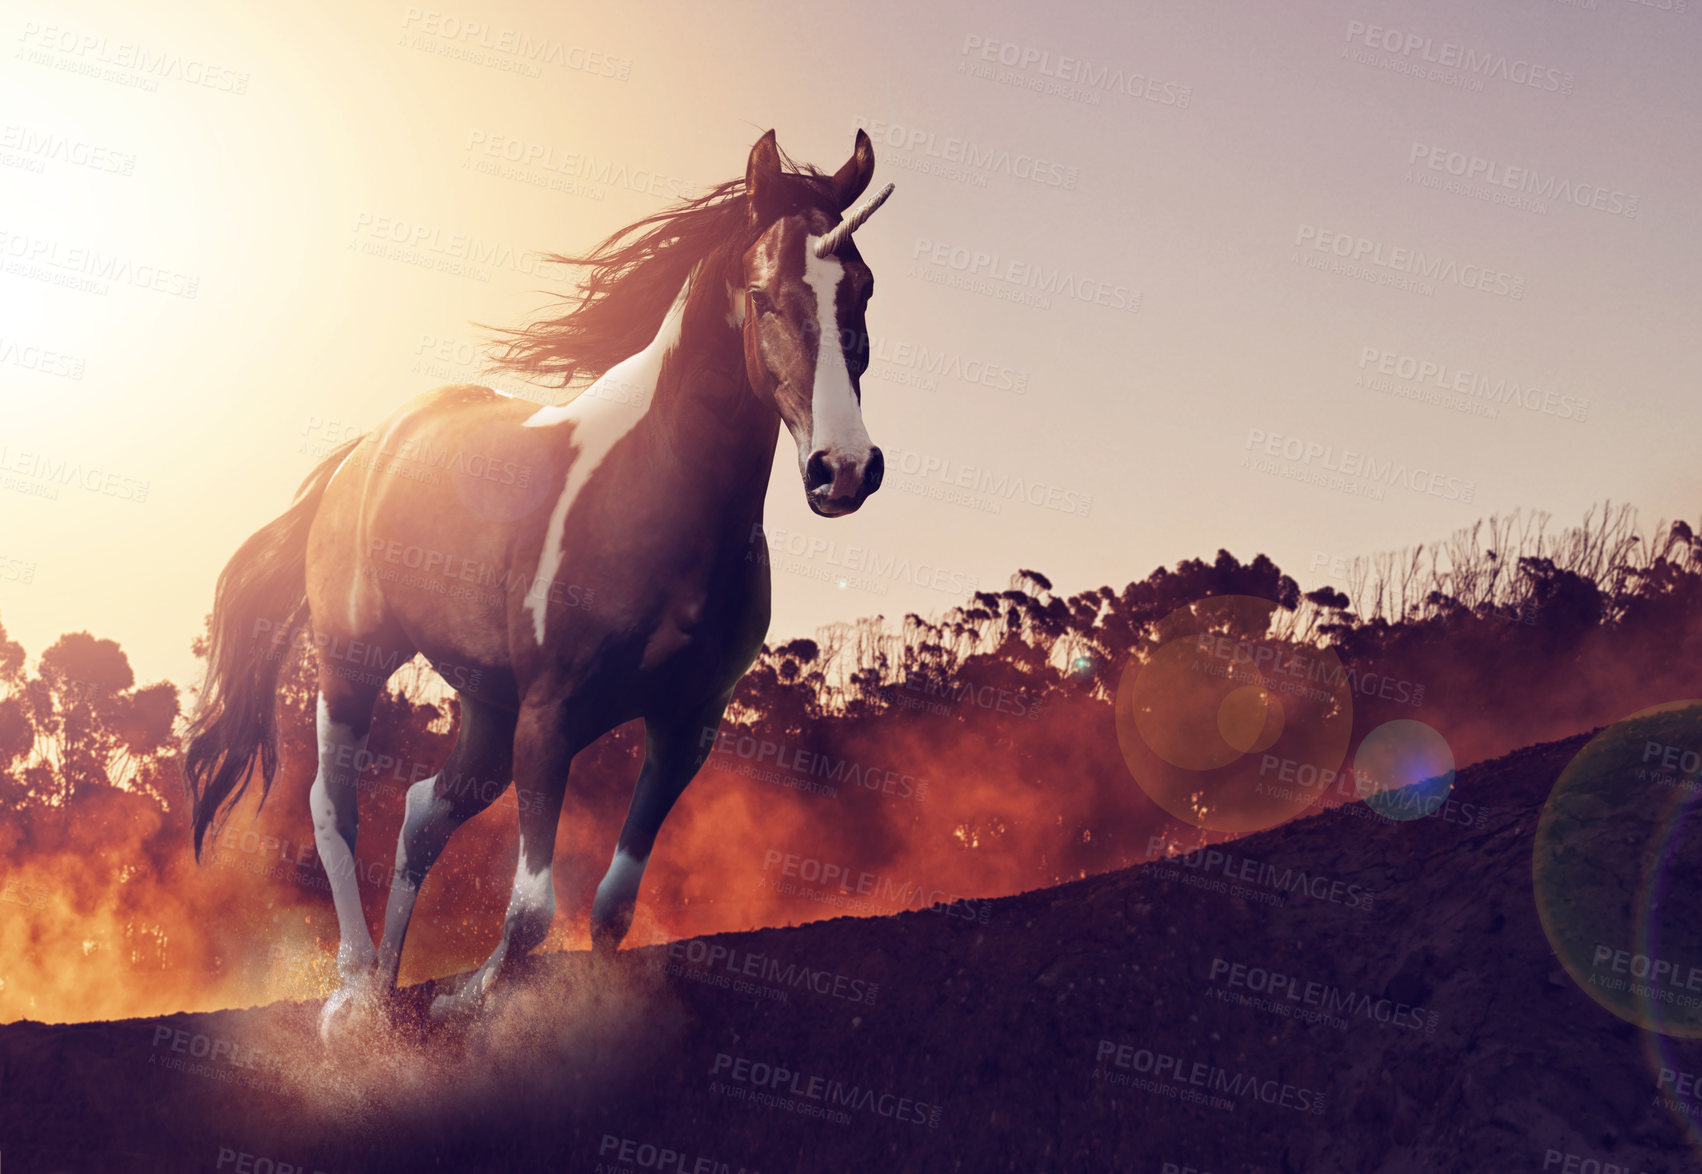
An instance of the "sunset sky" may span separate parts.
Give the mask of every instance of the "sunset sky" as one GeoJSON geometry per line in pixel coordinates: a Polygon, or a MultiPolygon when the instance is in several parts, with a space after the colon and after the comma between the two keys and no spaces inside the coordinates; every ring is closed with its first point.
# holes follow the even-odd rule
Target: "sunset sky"
{"type": "Polygon", "coordinates": [[[776,552],[774,638],[865,615],[939,612],[1027,566],[1069,591],[1125,582],[1183,558],[1266,553],[1311,589],[1349,557],[1436,539],[1489,514],[1539,508],[1568,525],[1604,498],[1636,504],[1646,520],[1701,515],[1697,391],[1702,4],[1665,0],[1128,5],[1052,11],[1001,3],[718,6],[714,21],[676,5],[307,3],[265,7],[163,2],[7,4],[0,29],[0,623],[35,656],[65,631],[118,639],[143,678],[193,682],[191,653],[220,568],[244,537],[277,514],[319,456],[432,385],[479,379],[477,322],[520,324],[560,285],[535,253],[588,247],[616,228],[742,171],[751,143],[771,126],[792,157],[837,169],[861,125],[876,139],[876,180],[898,190],[857,239],[877,279],[864,419],[888,460],[888,483],[854,517],[828,521],[807,510],[785,434],[766,513],[776,552]]]}

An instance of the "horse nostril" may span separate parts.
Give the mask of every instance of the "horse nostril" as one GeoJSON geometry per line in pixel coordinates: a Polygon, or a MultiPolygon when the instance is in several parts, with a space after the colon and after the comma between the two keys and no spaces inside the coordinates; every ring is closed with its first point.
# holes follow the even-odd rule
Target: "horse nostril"
{"type": "Polygon", "coordinates": [[[879,447],[872,447],[870,456],[867,463],[864,476],[864,491],[865,495],[874,493],[881,485],[884,475],[884,457],[879,447]]]}
{"type": "Polygon", "coordinates": [[[833,474],[827,462],[825,450],[816,450],[807,460],[805,472],[805,485],[807,491],[814,492],[832,484],[833,474]]]}

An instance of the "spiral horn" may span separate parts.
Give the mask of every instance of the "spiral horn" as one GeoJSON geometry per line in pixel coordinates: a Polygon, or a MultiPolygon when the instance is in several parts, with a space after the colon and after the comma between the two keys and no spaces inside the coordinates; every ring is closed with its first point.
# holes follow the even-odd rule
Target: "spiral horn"
{"type": "Polygon", "coordinates": [[[862,203],[829,232],[820,238],[815,247],[815,255],[821,259],[830,256],[881,206],[894,190],[894,184],[889,183],[879,192],[862,203]]]}

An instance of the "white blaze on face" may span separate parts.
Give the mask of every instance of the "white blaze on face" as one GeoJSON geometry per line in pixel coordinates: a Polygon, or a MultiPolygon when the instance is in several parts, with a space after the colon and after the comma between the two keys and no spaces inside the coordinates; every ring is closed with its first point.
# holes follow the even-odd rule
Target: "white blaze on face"
{"type": "Polygon", "coordinates": [[[804,280],[816,296],[819,336],[812,401],[812,423],[811,452],[821,451],[863,462],[869,457],[872,443],[863,422],[860,405],[853,388],[844,355],[844,348],[836,313],[836,292],[845,272],[842,264],[836,257],[816,257],[815,247],[820,237],[806,238],[804,280]]]}

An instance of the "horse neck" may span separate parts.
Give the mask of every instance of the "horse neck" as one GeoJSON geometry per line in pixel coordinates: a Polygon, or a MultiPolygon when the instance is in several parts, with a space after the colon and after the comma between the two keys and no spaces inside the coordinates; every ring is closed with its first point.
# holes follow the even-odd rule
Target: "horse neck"
{"type": "Polygon", "coordinates": [[[781,422],[777,412],[757,398],[746,377],[741,330],[729,321],[728,293],[719,266],[706,261],[685,299],[679,339],[663,363],[649,415],[657,459],[690,478],[695,496],[731,498],[740,512],[760,515],[781,422]]]}

